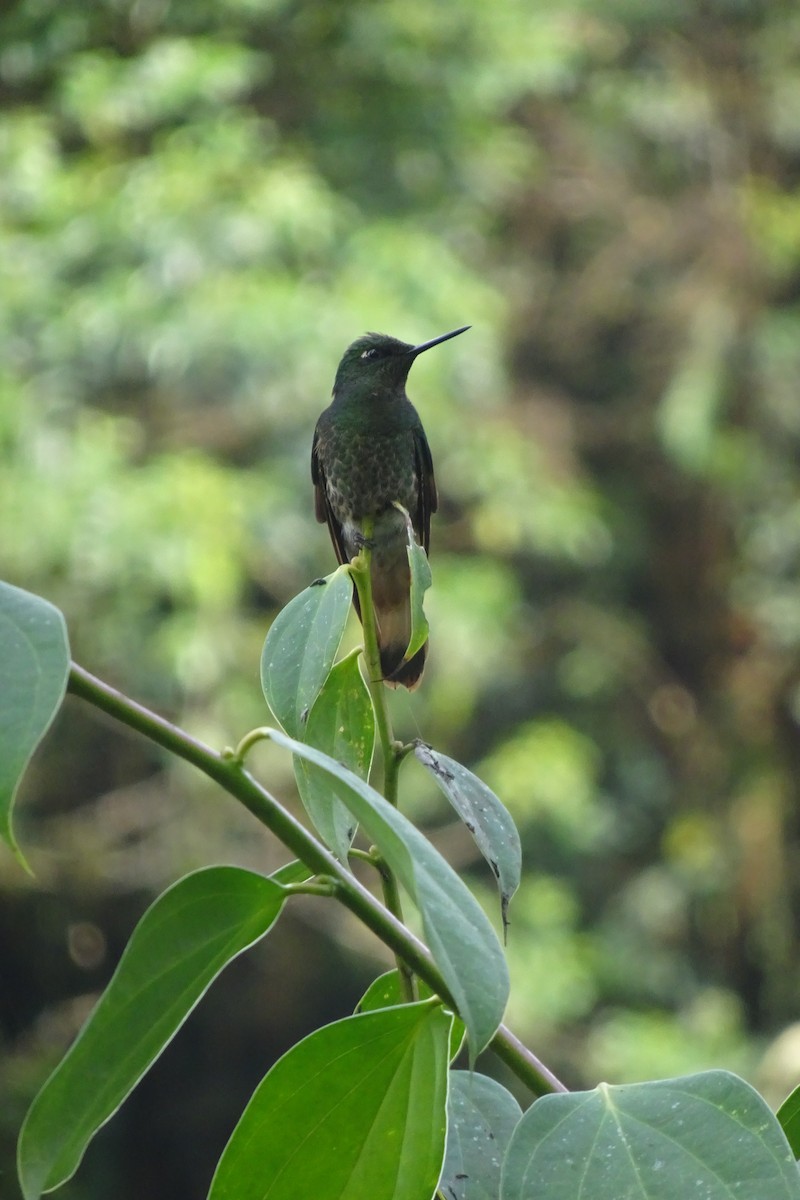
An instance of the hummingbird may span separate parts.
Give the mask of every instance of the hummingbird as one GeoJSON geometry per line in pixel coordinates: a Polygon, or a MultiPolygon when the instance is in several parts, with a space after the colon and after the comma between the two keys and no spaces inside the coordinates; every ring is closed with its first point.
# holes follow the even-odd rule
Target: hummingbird
{"type": "MultiPolygon", "coordinates": [[[[431,515],[437,508],[437,492],[430,449],[419,415],[406,394],[406,381],[413,362],[423,352],[470,329],[466,325],[416,346],[385,334],[367,333],[353,342],[344,353],[336,372],[331,403],[318,418],[313,439],[311,467],[317,521],[327,523],[338,562],[349,563],[366,544],[372,549],[370,574],[383,680],[389,685],[415,689],[421,677],[427,652],[427,641],[408,661],[404,661],[411,634],[410,571],[407,553],[407,512],[417,541],[428,553],[431,515]]],[[[356,590],[353,603],[361,616],[356,590]]]]}

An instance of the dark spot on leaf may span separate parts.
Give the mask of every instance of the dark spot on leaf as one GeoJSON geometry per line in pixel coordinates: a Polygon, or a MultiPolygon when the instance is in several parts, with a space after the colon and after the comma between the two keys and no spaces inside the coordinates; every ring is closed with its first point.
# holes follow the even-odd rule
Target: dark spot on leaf
{"type": "Polygon", "coordinates": [[[318,578],[313,580],[309,586],[312,587],[324,586],[326,583],[326,578],[318,578]]]}
{"type": "Polygon", "coordinates": [[[499,879],[500,875],[499,867],[496,861],[490,858],[489,862],[492,869],[497,879],[499,879]]]}
{"type": "Polygon", "coordinates": [[[469,821],[465,821],[466,828],[468,829],[470,833],[475,833],[475,825],[469,821]]]}
{"type": "Polygon", "coordinates": [[[507,938],[509,925],[508,916],[508,910],[510,898],[507,893],[502,893],[501,898],[501,912],[503,927],[503,937],[504,945],[507,945],[507,938]]]}
{"type": "Polygon", "coordinates": [[[469,1175],[466,1173],[456,1173],[454,1177],[459,1180],[468,1179],[469,1175]]]}
{"type": "Polygon", "coordinates": [[[300,720],[301,724],[306,723],[309,713],[309,709],[306,705],[301,712],[300,716],[300,720]]]}
{"type": "Polygon", "coordinates": [[[439,777],[447,781],[453,781],[455,777],[447,768],[443,767],[429,745],[418,740],[415,744],[416,746],[416,754],[419,760],[430,769],[439,777]]]}

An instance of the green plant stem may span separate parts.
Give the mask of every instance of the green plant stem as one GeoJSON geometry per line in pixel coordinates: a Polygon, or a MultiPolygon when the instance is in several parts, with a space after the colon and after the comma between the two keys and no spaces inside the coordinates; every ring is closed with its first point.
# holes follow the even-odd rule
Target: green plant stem
{"type": "Polygon", "coordinates": [[[318,881],[313,880],[303,883],[283,884],[284,890],[293,895],[304,895],[331,896],[335,895],[335,885],[327,881],[323,878],[318,881]]]}
{"type": "MultiPolygon", "coordinates": [[[[365,545],[356,559],[351,562],[350,570],[358,595],[362,621],[367,682],[375,713],[376,727],[381,748],[384,778],[383,795],[396,807],[397,801],[397,777],[399,766],[401,745],[395,741],[388,709],[386,690],[383,680],[371,582],[371,551],[369,545],[365,545]]],[[[369,536],[371,529],[365,529],[365,536],[369,536]]]]}
{"type": "MultiPolygon", "coordinates": [[[[350,855],[367,862],[378,871],[381,881],[384,903],[387,909],[402,923],[402,905],[400,893],[395,876],[376,845],[367,852],[351,848],[350,855]]],[[[269,736],[269,729],[257,728],[247,733],[240,741],[235,749],[225,753],[228,760],[243,767],[247,755],[254,746],[269,736]]],[[[396,956],[396,962],[405,999],[411,1002],[419,998],[415,977],[403,958],[396,956]]]]}
{"type": "MultiPolygon", "coordinates": [[[[415,973],[421,977],[449,1006],[456,1007],[446,984],[426,947],[389,911],[232,756],[219,753],[73,663],[70,670],[67,690],[196,767],[239,801],[315,874],[329,878],[336,898],[356,916],[415,973]]],[[[490,1043],[491,1047],[516,1075],[536,1096],[567,1089],[505,1026],[501,1026],[490,1043]]]]}
{"type": "Polygon", "coordinates": [[[377,866],[374,855],[371,851],[366,851],[356,847],[351,847],[349,854],[349,858],[362,861],[373,867],[377,866]]]}
{"type": "MultiPolygon", "coordinates": [[[[362,622],[367,683],[372,701],[381,752],[383,772],[383,796],[397,808],[399,767],[403,757],[404,747],[394,737],[388,708],[386,690],[383,680],[371,583],[371,551],[368,541],[356,559],[351,562],[350,570],[358,595],[362,622]]],[[[382,883],[384,901],[388,909],[402,922],[403,918],[401,898],[396,881],[386,864],[378,860],[382,883]]],[[[407,1000],[416,999],[417,991],[413,973],[404,959],[397,957],[397,965],[404,994],[407,1000]]],[[[365,522],[364,534],[367,539],[372,535],[371,522],[365,522]]]]}

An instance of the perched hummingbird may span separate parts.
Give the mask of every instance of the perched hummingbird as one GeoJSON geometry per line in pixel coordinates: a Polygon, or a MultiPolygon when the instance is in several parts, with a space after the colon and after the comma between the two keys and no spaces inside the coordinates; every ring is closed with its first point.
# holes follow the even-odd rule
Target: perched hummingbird
{"type": "MultiPolygon", "coordinates": [[[[383,676],[387,685],[413,688],[418,684],[425,662],[427,643],[407,662],[402,662],[411,634],[410,582],[406,521],[397,504],[408,512],[417,541],[428,551],[431,513],[437,510],[437,495],[430,449],[419,417],[404,388],[411,365],[419,354],[467,330],[465,326],[415,346],[384,334],[368,333],[352,343],[344,353],[336,372],[331,405],[319,416],[314,435],[311,463],[317,521],[327,523],[339,563],[350,562],[367,542],[371,548],[371,582],[383,676]],[[368,538],[364,531],[365,522],[372,528],[368,538]]],[[[356,593],[353,600],[360,615],[356,593]]]]}

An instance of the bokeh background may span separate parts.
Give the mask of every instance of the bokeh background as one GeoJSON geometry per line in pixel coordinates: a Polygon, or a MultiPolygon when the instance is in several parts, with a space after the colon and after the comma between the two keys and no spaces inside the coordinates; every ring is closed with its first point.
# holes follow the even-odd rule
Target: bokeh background
{"type": "MultiPolygon", "coordinates": [[[[800,763],[800,13],[794,0],[100,0],[9,0],[0,17],[0,574],[63,608],[77,661],[220,748],[267,719],[258,681],[259,652],[271,618],[299,589],[334,565],[325,530],[314,523],[309,470],[310,437],[344,346],[368,328],[417,342],[469,321],[472,331],[419,360],[409,382],[433,449],[442,504],[432,533],[432,650],[422,690],[393,698],[396,726],[471,765],[508,804],[523,834],[526,876],[511,912],[512,1025],[574,1087],[727,1066],[759,1084],[774,1103],[800,1079],[798,767],[800,763]]],[[[0,856],[0,1192],[14,1198],[13,1142],[26,1106],[107,979],[136,920],[155,894],[187,869],[222,860],[271,870],[287,856],[255,822],[195,774],[70,699],[35,760],[20,797],[20,834],[36,878],[0,856]]],[[[66,1200],[200,1197],[241,1106],[274,1057],[317,1024],[347,1013],[386,958],[346,914],[309,900],[222,977],[146,1082],[94,1144],[66,1200]]],[[[404,804],[493,908],[492,883],[419,767],[406,765],[404,804]]],[[[278,753],[260,751],[253,764],[274,792],[293,803],[291,768],[278,753]]]]}

